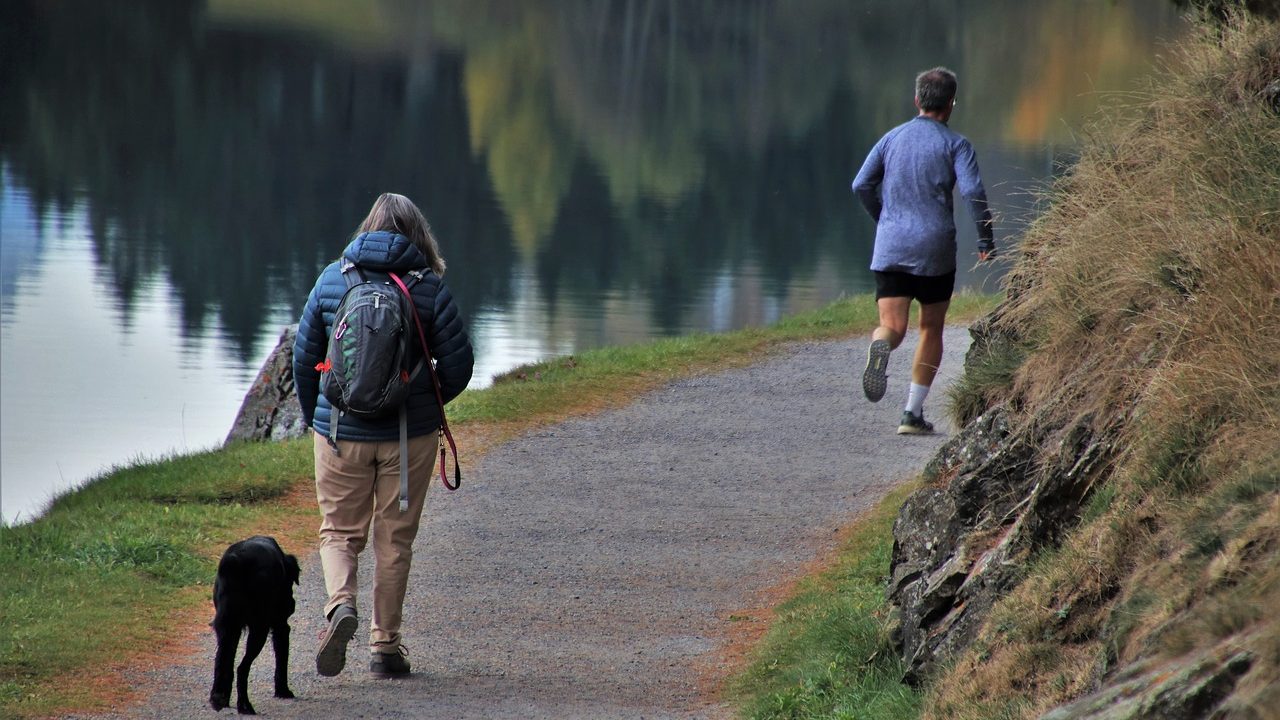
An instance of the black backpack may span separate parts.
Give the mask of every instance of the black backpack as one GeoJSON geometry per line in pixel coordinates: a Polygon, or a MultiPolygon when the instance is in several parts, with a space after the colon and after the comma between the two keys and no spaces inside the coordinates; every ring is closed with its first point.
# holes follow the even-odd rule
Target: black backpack
{"type": "Polygon", "coordinates": [[[344,257],[340,268],[347,287],[336,311],[320,382],[320,389],[334,409],[330,422],[329,444],[336,454],[339,421],[347,413],[363,418],[378,418],[398,412],[400,437],[400,511],[408,509],[407,400],[412,382],[425,366],[430,371],[441,418],[439,467],[442,484],[451,491],[461,486],[461,471],[455,443],[448,426],[439,381],[432,364],[424,330],[412,301],[411,288],[424,277],[424,270],[407,271],[405,281],[390,272],[387,281],[373,282],[366,279],[359,267],[344,257]],[[414,329],[421,344],[422,356],[412,369],[407,366],[414,329]],[[445,441],[454,454],[454,483],[450,484],[445,474],[445,441]]]}
{"type": "MultiPolygon", "coordinates": [[[[383,417],[397,412],[408,397],[411,382],[422,369],[422,358],[413,369],[407,366],[413,329],[413,315],[416,311],[404,294],[388,280],[384,282],[370,282],[359,268],[344,257],[341,270],[348,287],[338,305],[329,340],[320,386],[321,392],[340,413],[368,419],[383,417]]],[[[405,284],[410,288],[423,277],[419,271],[406,273],[405,284]]],[[[332,436],[336,438],[337,416],[331,421],[332,436]]]]}

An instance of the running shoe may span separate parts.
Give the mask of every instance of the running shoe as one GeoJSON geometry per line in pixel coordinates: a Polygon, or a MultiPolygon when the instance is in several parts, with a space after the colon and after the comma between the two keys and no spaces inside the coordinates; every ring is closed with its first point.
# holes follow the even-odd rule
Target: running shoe
{"type": "Polygon", "coordinates": [[[934,426],[930,423],[924,420],[923,415],[917,416],[909,411],[904,411],[900,424],[897,430],[897,434],[930,434],[934,433],[934,426]]]}
{"type": "Polygon", "coordinates": [[[867,362],[862,379],[862,385],[866,398],[872,402],[878,402],[885,394],[887,387],[887,365],[891,349],[889,342],[885,340],[873,340],[869,346],[867,362]]]}

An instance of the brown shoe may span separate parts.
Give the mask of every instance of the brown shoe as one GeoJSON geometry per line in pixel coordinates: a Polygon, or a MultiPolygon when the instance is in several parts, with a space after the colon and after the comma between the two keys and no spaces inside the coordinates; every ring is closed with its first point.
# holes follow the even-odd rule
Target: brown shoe
{"type": "Polygon", "coordinates": [[[320,646],[316,656],[316,666],[318,674],[328,677],[337,676],[345,666],[346,654],[346,647],[354,635],[358,626],[358,620],[356,610],[348,604],[338,605],[330,617],[328,628],[322,636],[320,646]]]}
{"type": "Polygon", "coordinates": [[[373,652],[370,667],[371,674],[380,678],[401,678],[409,676],[411,671],[407,648],[401,645],[393,653],[373,652]]]}

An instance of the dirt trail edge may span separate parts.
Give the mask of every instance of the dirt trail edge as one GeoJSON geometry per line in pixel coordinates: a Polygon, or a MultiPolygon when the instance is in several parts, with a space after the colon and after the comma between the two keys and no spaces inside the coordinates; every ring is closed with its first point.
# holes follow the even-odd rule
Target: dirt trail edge
{"type": "MultiPolygon", "coordinates": [[[[406,640],[415,674],[404,680],[377,680],[368,673],[365,616],[340,677],[320,678],[313,668],[324,588],[316,555],[305,557],[293,635],[290,679],[297,700],[272,698],[270,644],[255,664],[249,694],[263,718],[721,718],[732,713],[706,696],[706,671],[728,672],[719,659],[729,612],[759,604],[760,592],[800,573],[804,564],[832,548],[836,531],[898,482],[915,474],[952,429],[943,421],[944,390],[960,369],[969,338],[965,329],[948,328],[943,368],[927,407],[941,433],[929,437],[896,435],[915,335],[891,358],[889,395],[877,405],[866,402],[859,387],[867,340],[798,344],[753,366],[679,381],[613,411],[542,428],[495,449],[470,468],[462,491],[449,494],[433,483],[418,542],[406,605],[406,640]]],[[[155,718],[208,717],[213,640],[207,633],[196,656],[141,679],[149,698],[121,716],[155,718]]],[[[363,593],[370,587],[371,553],[361,567],[363,593]]]]}

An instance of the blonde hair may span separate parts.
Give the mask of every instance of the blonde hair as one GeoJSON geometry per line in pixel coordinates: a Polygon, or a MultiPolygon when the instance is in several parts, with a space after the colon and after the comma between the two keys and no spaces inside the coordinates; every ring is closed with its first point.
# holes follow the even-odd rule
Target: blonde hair
{"type": "Polygon", "coordinates": [[[447,265],[440,253],[437,241],[426,218],[416,205],[405,196],[394,193],[382,193],[374,203],[369,213],[357,230],[357,234],[366,232],[383,231],[395,232],[404,236],[424,254],[432,271],[442,276],[447,265]]]}

